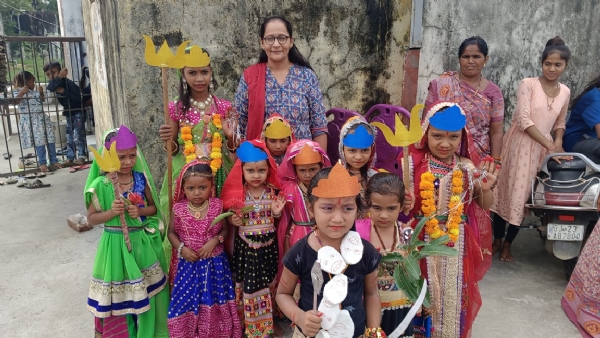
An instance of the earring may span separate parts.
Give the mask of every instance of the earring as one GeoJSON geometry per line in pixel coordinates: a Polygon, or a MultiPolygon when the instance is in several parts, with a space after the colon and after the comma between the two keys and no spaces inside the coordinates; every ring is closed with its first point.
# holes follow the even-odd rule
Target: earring
{"type": "Polygon", "coordinates": [[[213,79],[211,75],[211,77],[209,87],[209,92],[211,92],[212,93],[214,89],[213,79]]]}
{"type": "Polygon", "coordinates": [[[182,78],[182,82],[183,92],[184,95],[187,95],[188,90],[187,89],[188,86],[186,81],[184,81],[186,80],[182,78]]]}

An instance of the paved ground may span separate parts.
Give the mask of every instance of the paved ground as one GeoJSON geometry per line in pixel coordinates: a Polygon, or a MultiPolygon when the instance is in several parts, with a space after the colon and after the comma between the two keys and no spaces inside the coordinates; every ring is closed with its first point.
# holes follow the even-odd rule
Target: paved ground
{"type": "MultiPolygon", "coordinates": [[[[66,225],[66,215],[85,211],[82,198],[82,191],[88,170],[71,174],[65,168],[42,180],[53,185],[49,188],[30,190],[12,185],[0,186],[0,255],[3,259],[0,269],[0,337],[70,337],[77,338],[93,336],[93,316],[84,308],[95,251],[102,229],[96,228],[84,233],[77,233],[66,225]]],[[[495,258],[492,268],[480,285],[483,296],[483,306],[474,325],[473,338],[536,338],[571,338],[579,337],[577,331],[564,314],[560,306],[560,298],[566,284],[562,270],[562,263],[546,253],[535,231],[524,231],[517,237],[514,253],[518,260],[512,263],[501,262],[495,258]]],[[[0,157],[0,172],[6,172],[6,164],[0,157]]]]}

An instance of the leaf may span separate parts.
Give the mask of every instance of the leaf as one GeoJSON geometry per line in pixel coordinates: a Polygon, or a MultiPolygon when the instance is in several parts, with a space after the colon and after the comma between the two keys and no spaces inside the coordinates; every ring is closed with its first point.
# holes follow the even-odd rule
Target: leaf
{"type": "Polygon", "coordinates": [[[433,256],[446,256],[453,257],[458,256],[458,252],[456,249],[443,245],[435,245],[429,244],[423,247],[420,249],[419,254],[420,255],[424,257],[433,256]]]}
{"type": "Polygon", "coordinates": [[[382,256],[382,261],[387,262],[399,262],[399,261],[404,258],[398,253],[393,252],[382,256]]]}
{"type": "Polygon", "coordinates": [[[418,280],[421,276],[419,264],[417,260],[414,256],[410,255],[404,259],[404,264],[407,271],[414,280],[418,280]]]}
{"type": "Polygon", "coordinates": [[[427,243],[423,241],[418,240],[414,242],[414,247],[411,248],[414,249],[415,249],[423,246],[427,244],[427,243]]]}
{"type": "Polygon", "coordinates": [[[411,247],[415,247],[415,243],[418,239],[422,230],[424,227],[428,219],[427,217],[423,217],[419,222],[415,228],[411,237],[409,241],[409,246],[411,247]]]}
{"type": "Polygon", "coordinates": [[[435,239],[428,244],[435,245],[442,245],[448,243],[450,240],[449,236],[447,234],[435,239]]]}
{"type": "Polygon", "coordinates": [[[215,218],[211,224],[211,226],[213,226],[219,222],[230,216],[234,215],[234,213],[230,211],[223,213],[219,215],[215,218]]]}
{"type": "Polygon", "coordinates": [[[418,297],[418,286],[412,283],[407,277],[408,276],[401,266],[397,265],[394,270],[394,279],[397,286],[404,292],[408,299],[414,302],[418,297]]]}

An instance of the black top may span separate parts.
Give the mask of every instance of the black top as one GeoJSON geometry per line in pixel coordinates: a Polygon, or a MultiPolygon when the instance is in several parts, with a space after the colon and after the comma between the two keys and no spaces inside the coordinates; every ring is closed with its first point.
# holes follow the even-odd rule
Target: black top
{"type": "Polygon", "coordinates": [[[83,106],[82,98],[82,94],[79,87],[71,79],[65,78],[56,77],[48,83],[47,88],[50,92],[55,92],[56,97],[58,101],[63,107],[64,109],[62,113],[63,116],[68,116],[70,112],[72,114],[82,112],[83,106]],[[64,88],[63,93],[57,93],[56,89],[60,87],[64,88]]]}
{"type": "MultiPolygon", "coordinates": [[[[346,298],[342,303],[342,308],[348,310],[355,326],[354,338],[358,337],[364,333],[366,326],[366,313],[364,303],[364,281],[366,276],[377,269],[381,256],[371,243],[363,239],[362,242],[364,247],[362,260],[354,265],[349,265],[344,273],[348,279],[348,293],[346,298]]],[[[299,276],[301,285],[300,292],[300,299],[298,303],[299,308],[305,311],[310,311],[313,307],[313,288],[310,273],[313,265],[317,258],[317,253],[308,243],[308,235],[294,245],[284,257],[283,262],[284,266],[294,274],[299,276]]],[[[331,278],[328,273],[323,272],[324,281],[323,288],[331,278]]],[[[318,295],[318,303],[319,305],[323,296],[321,290],[318,295]]]]}

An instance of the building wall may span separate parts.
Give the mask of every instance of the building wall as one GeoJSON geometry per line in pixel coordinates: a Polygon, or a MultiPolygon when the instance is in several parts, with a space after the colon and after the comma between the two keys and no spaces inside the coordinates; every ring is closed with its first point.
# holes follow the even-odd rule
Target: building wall
{"type": "Polygon", "coordinates": [[[479,35],[487,41],[490,51],[490,59],[482,74],[497,84],[502,90],[505,98],[506,108],[505,126],[508,126],[516,104],[516,91],[521,78],[541,76],[541,54],[548,39],[560,35],[572,51],[572,59],[560,81],[569,86],[573,98],[581,92],[587,82],[600,73],[600,36],[595,28],[600,12],[600,5],[598,1],[577,0],[568,1],[518,0],[489,1],[469,0],[430,0],[425,3],[423,23],[423,42],[420,56],[418,101],[423,102],[426,96],[429,81],[433,79],[445,71],[458,69],[458,47],[463,40],[471,36],[479,35]]]}
{"type": "MultiPolygon", "coordinates": [[[[106,86],[93,85],[95,108],[98,96],[104,105],[95,113],[100,123],[98,132],[121,123],[128,123],[138,135],[153,172],[162,175],[165,159],[163,144],[158,140],[157,129],[164,122],[160,70],[146,65],[143,58],[144,42],[142,35],[150,35],[158,46],[165,38],[170,46],[175,46],[188,39],[210,51],[216,78],[221,86],[216,94],[220,97],[233,101],[235,91],[244,68],[257,61],[259,53],[258,27],[264,19],[273,15],[282,15],[292,22],[296,46],[309,60],[318,76],[325,99],[325,108],[340,107],[364,112],[375,103],[401,104],[404,56],[408,49],[411,7],[411,0],[379,1],[338,0],[293,1],[181,0],[162,0],[94,1],[82,0],[87,41],[97,46],[88,48],[92,65],[105,63],[106,69],[106,86]],[[100,10],[102,33],[97,38],[97,25],[92,18],[94,5],[100,10]],[[99,61],[102,53],[105,61],[99,61]],[[103,53],[97,45],[102,44],[103,53]]],[[[176,70],[169,70],[169,97],[175,97],[175,85],[178,80],[176,70]]],[[[93,83],[99,73],[91,69],[93,83]]]]}
{"type": "MultiPolygon", "coordinates": [[[[57,0],[58,10],[59,8],[60,35],[68,37],[84,37],[84,26],[81,0],[57,0]]],[[[74,44],[64,43],[62,48],[65,48],[65,66],[69,69],[70,73],[74,79],[79,79],[81,76],[81,68],[87,61],[81,58],[82,51],[79,50],[79,46],[74,44]]],[[[86,48],[84,43],[82,47],[84,53],[86,48]]]]}

